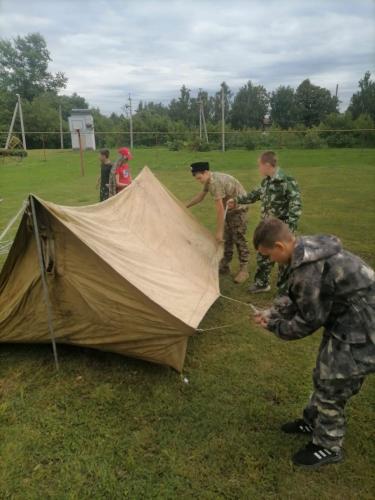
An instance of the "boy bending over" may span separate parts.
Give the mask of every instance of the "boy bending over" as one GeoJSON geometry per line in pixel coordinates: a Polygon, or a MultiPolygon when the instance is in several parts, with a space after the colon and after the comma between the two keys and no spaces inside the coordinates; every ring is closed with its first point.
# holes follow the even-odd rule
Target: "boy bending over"
{"type": "Polygon", "coordinates": [[[344,409],[348,400],[359,391],[367,374],[375,371],[375,273],[364,261],[343,248],[339,239],[334,236],[321,235],[296,238],[287,225],[278,219],[268,218],[261,222],[255,230],[253,241],[255,247],[261,254],[282,265],[290,265],[287,291],[288,295],[277,299],[272,308],[255,315],[256,322],[283,340],[295,340],[308,336],[324,326],[323,338],[321,342],[313,375],[314,391],[303,413],[303,418],[283,425],[282,430],[287,433],[312,434],[312,441],[293,456],[293,464],[311,467],[342,460],[342,448],[345,429],[344,409]]]}

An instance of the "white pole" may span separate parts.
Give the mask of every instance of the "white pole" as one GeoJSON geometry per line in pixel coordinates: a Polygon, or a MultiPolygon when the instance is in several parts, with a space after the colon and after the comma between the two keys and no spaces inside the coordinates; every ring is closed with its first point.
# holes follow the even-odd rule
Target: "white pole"
{"type": "Polygon", "coordinates": [[[21,127],[22,139],[23,143],[23,147],[25,151],[27,150],[26,143],[24,126],[23,117],[23,115],[21,103],[21,99],[19,94],[16,94],[18,99],[19,109],[20,119],[21,127]]]}
{"type": "Polygon", "coordinates": [[[5,149],[8,149],[9,145],[9,144],[13,130],[14,125],[18,109],[19,103],[18,105],[18,101],[17,100],[15,107],[11,123],[8,134],[6,142],[5,149]]]}
{"type": "Polygon", "coordinates": [[[224,89],[222,86],[221,94],[221,98],[222,124],[222,152],[225,152],[225,112],[224,105],[225,107],[224,98],[224,89]]]}

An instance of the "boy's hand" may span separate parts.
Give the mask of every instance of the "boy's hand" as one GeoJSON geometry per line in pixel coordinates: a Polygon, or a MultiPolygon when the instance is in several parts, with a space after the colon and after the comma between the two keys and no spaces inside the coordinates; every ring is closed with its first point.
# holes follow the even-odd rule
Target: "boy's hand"
{"type": "Polygon", "coordinates": [[[232,210],[232,209],[236,208],[237,204],[237,203],[234,199],[230,199],[228,200],[226,205],[228,210],[232,210]]]}
{"type": "Polygon", "coordinates": [[[254,317],[255,322],[260,326],[267,329],[269,320],[269,315],[267,311],[262,311],[260,312],[255,314],[254,317]]]}
{"type": "Polygon", "coordinates": [[[224,241],[223,237],[223,233],[222,231],[218,231],[215,236],[217,242],[219,243],[223,243],[224,241]]]}

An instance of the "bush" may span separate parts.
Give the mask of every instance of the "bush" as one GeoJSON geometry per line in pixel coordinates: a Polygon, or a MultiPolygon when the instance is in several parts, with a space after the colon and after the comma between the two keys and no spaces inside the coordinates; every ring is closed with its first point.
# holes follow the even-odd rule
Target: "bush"
{"type": "Polygon", "coordinates": [[[319,133],[317,129],[309,129],[304,136],[303,141],[303,147],[306,149],[318,149],[322,147],[323,145],[323,140],[320,138],[319,133]]]}
{"type": "Polygon", "coordinates": [[[245,140],[244,147],[245,145],[245,149],[251,151],[251,150],[255,150],[255,144],[252,138],[251,137],[247,137],[245,140]]]}
{"type": "Polygon", "coordinates": [[[167,144],[168,150],[173,151],[180,151],[182,148],[183,150],[184,145],[183,141],[179,140],[174,140],[172,141],[168,141],[167,144]]]}
{"type": "Polygon", "coordinates": [[[198,139],[190,142],[188,146],[192,151],[202,152],[206,152],[210,150],[210,146],[209,144],[198,139]]]}
{"type": "Polygon", "coordinates": [[[23,150],[19,150],[15,149],[14,150],[8,149],[2,148],[4,149],[0,149],[0,156],[5,157],[21,157],[19,158],[27,157],[27,151],[23,150]]]}

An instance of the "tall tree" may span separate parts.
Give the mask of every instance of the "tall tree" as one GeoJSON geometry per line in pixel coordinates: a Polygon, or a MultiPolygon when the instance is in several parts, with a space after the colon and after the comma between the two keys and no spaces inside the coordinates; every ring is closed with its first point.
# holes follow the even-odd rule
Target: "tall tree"
{"type": "Polygon", "coordinates": [[[269,96],[265,88],[261,85],[254,85],[250,80],[246,85],[241,88],[235,96],[232,108],[231,119],[232,126],[239,129],[248,127],[261,128],[263,125],[264,118],[268,110],[269,96]]]}
{"type": "Polygon", "coordinates": [[[24,37],[18,36],[12,41],[8,40],[0,40],[0,88],[10,92],[18,93],[25,99],[30,101],[35,97],[46,91],[52,91],[57,92],[66,87],[67,79],[63,73],[59,72],[54,75],[48,71],[48,66],[51,59],[45,40],[39,33],[31,33],[24,37]]]}
{"type": "Polygon", "coordinates": [[[57,105],[61,105],[63,120],[67,120],[68,116],[70,116],[72,109],[88,109],[90,104],[86,101],[84,97],[78,95],[77,93],[73,93],[71,96],[63,95],[57,97],[56,101],[57,105]]]}
{"type": "Polygon", "coordinates": [[[325,117],[332,113],[338,112],[338,101],[337,97],[331,95],[329,90],[312,84],[309,79],[305,79],[298,87],[296,91],[296,101],[298,108],[299,120],[308,127],[311,127],[317,125],[325,119],[325,117]]]}
{"type": "Polygon", "coordinates": [[[169,109],[169,114],[171,119],[177,121],[181,121],[188,126],[192,124],[192,117],[190,112],[191,108],[191,90],[184,85],[180,88],[180,95],[178,99],[173,99],[170,104],[169,109]]]}
{"type": "Polygon", "coordinates": [[[350,105],[348,109],[352,114],[355,119],[362,114],[366,114],[370,115],[373,120],[375,120],[375,81],[371,79],[371,74],[368,70],[364,76],[359,82],[359,91],[352,96],[350,105]]]}
{"type": "Polygon", "coordinates": [[[214,94],[210,99],[211,103],[210,110],[211,111],[210,116],[211,120],[215,123],[221,122],[222,116],[222,105],[221,100],[222,90],[224,93],[224,109],[225,121],[228,122],[230,121],[230,115],[232,104],[233,94],[226,82],[222,82],[220,86],[220,90],[214,94]]]}
{"type": "Polygon", "coordinates": [[[297,107],[295,92],[293,88],[289,86],[279,86],[276,90],[272,92],[270,99],[271,112],[270,114],[272,122],[284,129],[287,129],[295,126],[298,121],[298,105],[297,107]]]}

